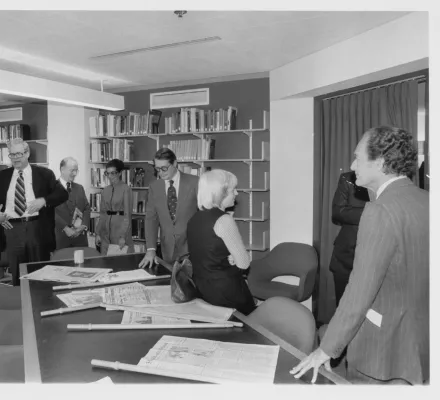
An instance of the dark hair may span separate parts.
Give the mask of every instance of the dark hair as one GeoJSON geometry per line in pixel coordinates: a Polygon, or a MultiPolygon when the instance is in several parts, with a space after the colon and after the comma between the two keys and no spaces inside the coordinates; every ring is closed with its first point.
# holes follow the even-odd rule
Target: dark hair
{"type": "Polygon", "coordinates": [[[405,130],[399,128],[387,126],[380,126],[366,131],[364,135],[368,135],[367,144],[367,151],[369,160],[375,160],[380,157],[384,158],[383,171],[386,174],[406,175],[411,178],[415,170],[417,163],[417,157],[418,153],[413,142],[413,136],[405,130]]]}
{"type": "Polygon", "coordinates": [[[121,160],[117,159],[113,159],[107,163],[105,167],[106,169],[109,168],[114,167],[118,173],[122,171],[125,167],[123,162],[121,160]]]}
{"type": "Polygon", "coordinates": [[[175,160],[176,162],[176,157],[175,153],[171,150],[167,148],[160,148],[155,154],[154,159],[161,160],[168,160],[170,164],[173,164],[175,160]]]}

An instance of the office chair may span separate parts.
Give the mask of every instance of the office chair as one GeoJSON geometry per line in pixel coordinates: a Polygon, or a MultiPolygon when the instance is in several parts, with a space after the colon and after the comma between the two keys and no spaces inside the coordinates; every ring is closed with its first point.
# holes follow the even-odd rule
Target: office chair
{"type": "Polygon", "coordinates": [[[24,360],[24,354],[23,345],[12,345],[4,346],[0,345],[0,383],[25,383],[24,360]]]}
{"type": "Polygon", "coordinates": [[[285,297],[271,297],[255,309],[248,317],[252,321],[262,326],[304,353],[308,354],[313,350],[315,343],[316,327],[315,320],[311,311],[301,304],[295,301],[285,297]]]}
{"type": "Polygon", "coordinates": [[[101,252],[100,254],[96,249],[89,247],[70,247],[72,248],[67,248],[56,250],[53,254],[51,258],[52,261],[62,260],[73,259],[74,257],[74,252],[77,250],[83,250],[84,252],[84,258],[101,256],[101,252]]]}
{"type": "Polygon", "coordinates": [[[318,259],[316,251],[312,246],[306,244],[298,243],[285,242],[277,245],[263,258],[251,262],[249,271],[248,280],[249,289],[254,297],[265,300],[275,296],[283,296],[301,302],[305,301],[311,296],[314,287],[316,274],[318,266],[318,259]],[[279,277],[299,279],[299,284],[291,284],[278,281],[279,277]]]}

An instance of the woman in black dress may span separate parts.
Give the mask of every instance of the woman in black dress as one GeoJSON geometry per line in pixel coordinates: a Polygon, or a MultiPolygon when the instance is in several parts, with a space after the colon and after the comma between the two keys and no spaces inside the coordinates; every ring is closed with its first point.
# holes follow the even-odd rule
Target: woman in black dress
{"type": "Polygon", "coordinates": [[[233,206],[236,195],[237,178],[232,173],[222,170],[213,170],[203,174],[200,178],[198,189],[198,204],[199,210],[188,223],[187,232],[188,247],[193,268],[193,279],[202,299],[213,305],[234,308],[246,315],[255,310],[255,303],[243,275],[243,271],[249,267],[250,260],[235,222],[232,216],[225,212],[226,208],[233,206]]]}

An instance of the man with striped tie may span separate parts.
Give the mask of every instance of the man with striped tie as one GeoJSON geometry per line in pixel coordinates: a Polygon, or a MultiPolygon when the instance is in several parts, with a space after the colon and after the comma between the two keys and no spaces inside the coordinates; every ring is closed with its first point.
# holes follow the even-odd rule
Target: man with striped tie
{"type": "Polygon", "coordinates": [[[29,145],[21,139],[12,139],[8,144],[9,156],[13,167],[0,171],[0,204],[4,206],[0,210],[8,217],[1,224],[5,230],[6,242],[6,255],[11,272],[13,285],[19,285],[19,263],[49,260],[51,251],[55,249],[55,236],[54,229],[55,225],[54,208],[68,199],[68,193],[56,179],[54,174],[50,169],[38,166],[31,166],[28,161],[30,154],[29,145]]]}

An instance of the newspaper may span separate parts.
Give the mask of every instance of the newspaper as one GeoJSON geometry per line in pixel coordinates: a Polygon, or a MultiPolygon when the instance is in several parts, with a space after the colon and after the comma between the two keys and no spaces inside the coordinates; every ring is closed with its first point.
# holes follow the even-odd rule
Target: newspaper
{"type": "Polygon", "coordinates": [[[124,271],[109,273],[102,276],[97,281],[105,283],[109,282],[117,282],[132,281],[136,279],[139,280],[155,279],[157,277],[149,273],[143,269],[135,269],[137,270],[124,271]]]}
{"type": "Polygon", "coordinates": [[[183,319],[158,316],[148,316],[141,313],[128,311],[124,311],[123,317],[121,323],[122,324],[187,324],[191,322],[183,319]]]}
{"type": "Polygon", "coordinates": [[[148,301],[148,296],[143,285],[136,282],[137,283],[126,284],[103,288],[87,290],[76,290],[69,293],[61,294],[57,295],[58,298],[65,303],[68,307],[72,307],[84,305],[102,303],[120,305],[141,305],[148,301]]]}
{"type": "Polygon", "coordinates": [[[194,379],[201,376],[217,379],[221,382],[228,383],[248,382],[253,383],[273,383],[279,352],[279,345],[262,345],[222,342],[218,341],[164,335],[138,364],[140,366],[152,367],[158,372],[163,371],[179,373],[186,377],[190,376],[194,379]]]}
{"type": "Polygon", "coordinates": [[[115,244],[110,244],[108,247],[107,255],[114,255],[127,254],[128,248],[127,244],[126,246],[125,246],[121,249],[119,245],[115,244]]]}
{"type": "Polygon", "coordinates": [[[51,281],[71,283],[88,283],[93,282],[112,271],[112,269],[96,268],[75,267],[47,265],[46,266],[32,273],[21,276],[20,279],[26,279],[42,281],[51,281]]]}
{"type": "Polygon", "coordinates": [[[190,319],[196,321],[198,317],[212,318],[219,321],[227,321],[231,316],[235,309],[211,305],[201,299],[196,299],[190,302],[178,304],[173,304],[166,307],[155,305],[150,305],[145,303],[142,305],[138,305],[139,309],[144,308],[148,308],[148,310],[157,313],[163,312],[167,313],[184,314],[191,317],[190,319]]]}

